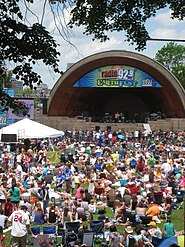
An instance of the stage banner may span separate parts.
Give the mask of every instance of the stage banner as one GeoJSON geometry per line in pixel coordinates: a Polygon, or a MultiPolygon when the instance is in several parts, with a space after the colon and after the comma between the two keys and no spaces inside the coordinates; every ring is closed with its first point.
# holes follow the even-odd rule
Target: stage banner
{"type": "MultiPolygon", "coordinates": [[[[20,102],[25,105],[28,109],[28,116],[30,119],[34,119],[34,99],[16,99],[16,101],[20,102]]],[[[18,111],[13,113],[13,109],[10,109],[8,112],[8,119],[19,119],[19,120],[24,118],[26,117],[22,114],[23,113],[18,111]]]]}
{"type": "Polygon", "coordinates": [[[109,88],[146,88],[150,87],[159,88],[161,87],[160,83],[146,72],[137,68],[129,66],[123,65],[111,65],[109,66],[101,67],[91,71],[86,74],[73,84],[73,87],[88,87],[109,88]]]}

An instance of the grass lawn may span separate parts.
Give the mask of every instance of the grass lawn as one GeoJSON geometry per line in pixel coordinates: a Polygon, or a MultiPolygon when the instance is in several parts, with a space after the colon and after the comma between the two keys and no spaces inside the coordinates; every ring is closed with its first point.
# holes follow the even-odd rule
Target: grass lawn
{"type": "MultiPolygon", "coordinates": [[[[177,232],[180,231],[184,230],[184,204],[183,204],[181,209],[177,210],[173,210],[172,212],[171,219],[174,224],[175,228],[177,232]]],[[[8,237],[4,242],[5,245],[10,246],[10,237],[11,239],[10,231],[4,234],[8,237]]],[[[107,208],[106,211],[106,216],[110,218],[113,218],[113,212],[111,208],[107,208]]],[[[117,226],[117,228],[120,234],[123,234],[125,226],[117,226]]],[[[163,220],[161,224],[158,224],[159,228],[162,229],[163,227],[164,222],[163,220]]],[[[96,215],[95,214],[94,219],[97,219],[98,217],[98,215],[96,215]]],[[[97,246],[98,246],[101,241],[97,241],[97,246]]],[[[44,225],[41,225],[41,232],[42,230],[42,226],[44,225]]],[[[87,223],[88,222],[83,222],[83,224],[87,223]]],[[[34,226],[33,222],[31,225],[32,226],[34,226]]],[[[108,231],[108,229],[106,229],[104,230],[108,231]]],[[[38,225],[37,223],[36,225],[38,225]]]]}

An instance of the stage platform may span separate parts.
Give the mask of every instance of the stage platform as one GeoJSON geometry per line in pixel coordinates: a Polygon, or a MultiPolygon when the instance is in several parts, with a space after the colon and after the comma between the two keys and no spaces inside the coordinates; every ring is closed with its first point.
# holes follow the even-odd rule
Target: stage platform
{"type": "MultiPolygon", "coordinates": [[[[49,117],[46,115],[42,115],[40,119],[41,119],[42,123],[54,128],[65,131],[66,130],[74,130],[72,129],[79,130],[79,129],[84,130],[96,129],[105,130],[118,131],[122,129],[126,131],[143,130],[146,123],[113,123],[91,122],[86,122],[85,120],[81,119],[65,117],[66,116],[58,117],[49,117]]],[[[185,118],[168,118],[164,119],[159,119],[156,121],[147,121],[150,126],[151,130],[156,130],[160,129],[164,131],[164,130],[175,131],[185,131],[185,118]]]]}

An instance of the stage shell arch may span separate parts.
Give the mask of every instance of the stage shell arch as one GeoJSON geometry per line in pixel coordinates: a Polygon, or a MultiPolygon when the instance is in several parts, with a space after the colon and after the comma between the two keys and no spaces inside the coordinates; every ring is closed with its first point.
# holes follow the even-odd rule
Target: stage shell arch
{"type": "MultiPolygon", "coordinates": [[[[137,112],[140,114],[144,114],[147,112],[163,112],[169,117],[185,118],[185,90],[176,78],[163,66],[149,57],[137,53],[125,51],[117,50],[115,51],[108,51],[95,54],[85,58],[76,63],[71,67],[61,76],[52,89],[48,102],[48,116],[62,116],[75,117],[82,114],[83,112],[87,112],[91,117],[95,119],[102,116],[106,112],[114,113],[115,112],[126,112],[130,114],[137,112]],[[75,87],[77,82],[87,74],[100,68],[107,68],[107,66],[117,67],[124,66],[138,70],[148,75],[159,83],[160,87],[92,87],[79,87],[75,87]]],[[[122,68],[120,72],[124,72],[122,68]]]]}

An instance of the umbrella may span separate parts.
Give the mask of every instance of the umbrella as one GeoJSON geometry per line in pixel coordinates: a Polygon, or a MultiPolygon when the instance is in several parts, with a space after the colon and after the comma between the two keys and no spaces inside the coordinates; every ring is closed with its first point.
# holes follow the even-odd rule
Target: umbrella
{"type": "Polygon", "coordinates": [[[120,139],[125,140],[126,139],[125,136],[124,136],[121,134],[120,133],[117,137],[120,139]]]}
{"type": "Polygon", "coordinates": [[[163,240],[161,244],[158,245],[158,247],[170,247],[171,244],[176,244],[180,246],[181,247],[185,246],[183,245],[184,241],[184,237],[183,235],[181,236],[176,236],[167,238],[163,240]]]}

